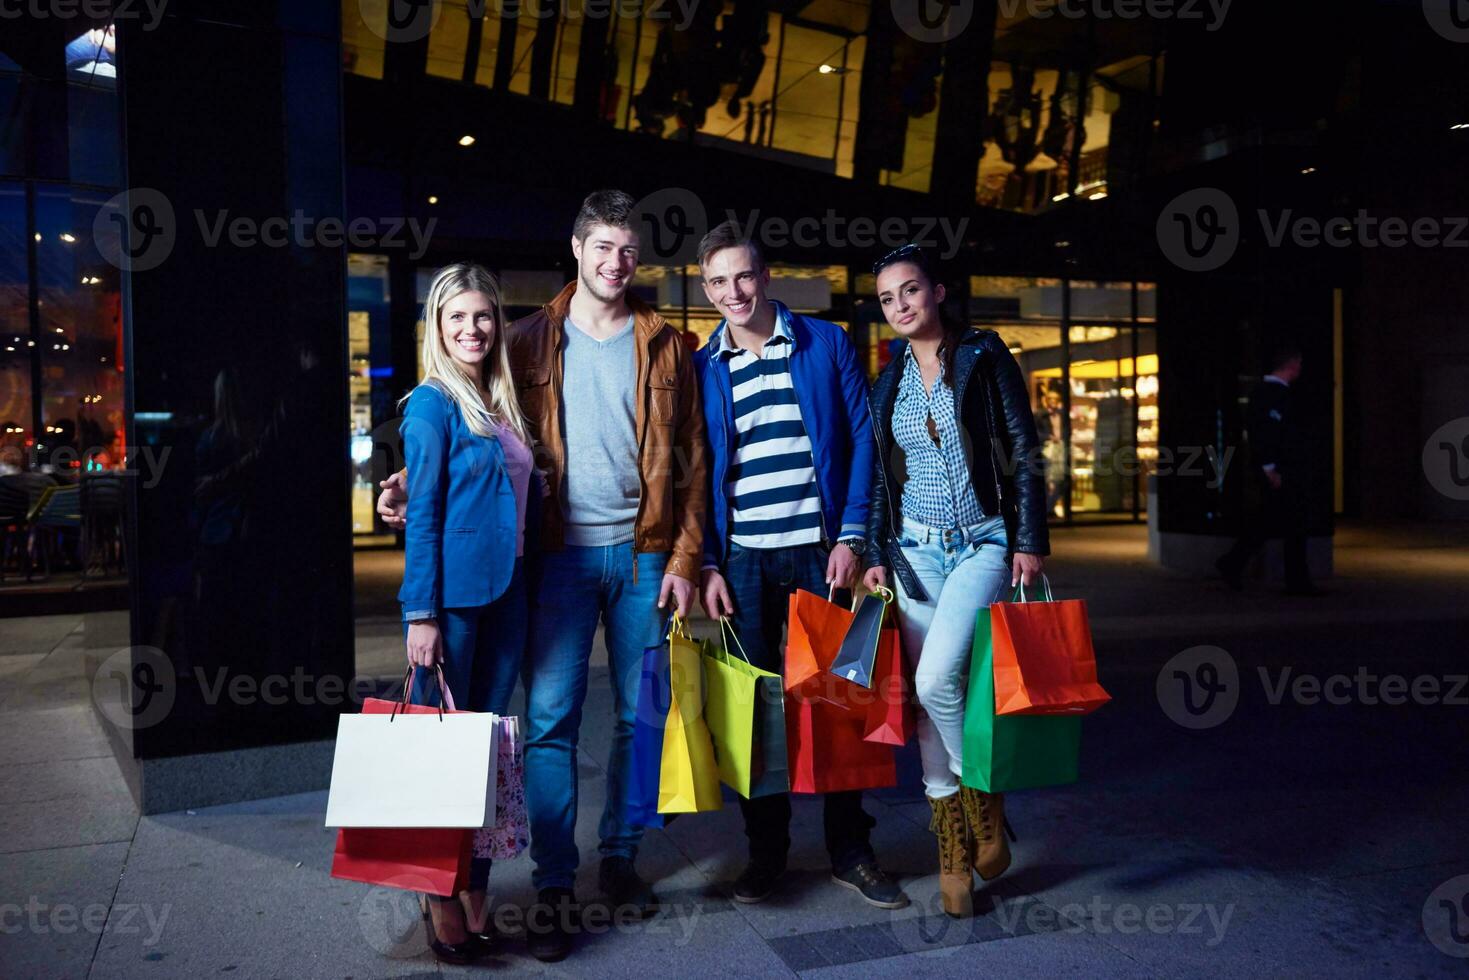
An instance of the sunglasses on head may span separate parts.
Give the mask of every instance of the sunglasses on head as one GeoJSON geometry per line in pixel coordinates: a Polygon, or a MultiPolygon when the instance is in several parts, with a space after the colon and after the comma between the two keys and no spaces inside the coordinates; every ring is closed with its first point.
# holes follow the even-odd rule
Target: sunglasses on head
{"type": "Polygon", "coordinates": [[[916,244],[909,243],[902,246],[890,252],[873,264],[873,273],[876,274],[888,266],[907,259],[916,258],[923,259],[923,253],[922,248],[916,244]]]}

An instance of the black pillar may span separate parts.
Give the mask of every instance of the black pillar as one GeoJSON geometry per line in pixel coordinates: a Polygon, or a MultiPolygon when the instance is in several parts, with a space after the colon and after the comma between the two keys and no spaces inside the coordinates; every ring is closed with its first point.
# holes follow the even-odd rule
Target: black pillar
{"type": "Polygon", "coordinates": [[[351,528],[348,495],[345,250],[331,223],[342,219],[340,12],[334,3],[311,10],[291,4],[213,6],[203,13],[174,7],[155,29],[118,21],[128,200],[136,262],[127,261],[125,324],[131,397],[129,448],[162,461],[152,480],[135,480],[136,545],[132,589],[130,696],[121,707],[99,702],[144,813],[319,788],[330,770],[330,747],[353,668],[351,528]]]}

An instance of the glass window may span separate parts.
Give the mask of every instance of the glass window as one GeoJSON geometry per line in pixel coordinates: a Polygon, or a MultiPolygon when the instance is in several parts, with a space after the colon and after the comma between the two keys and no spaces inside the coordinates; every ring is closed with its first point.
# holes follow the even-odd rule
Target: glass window
{"type": "Polygon", "coordinates": [[[124,393],[121,297],[118,270],[103,259],[92,238],[93,223],[107,198],[104,194],[45,189],[35,192],[36,291],[40,317],[39,351],[42,383],[42,414],[38,456],[43,465],[51,465],[60,473],[122,467],[124,455],[124,393]]]}
{"type": "Polygon", "coordinates": [[[0,227],[7,230],[0,238],[0,424],[0,475],[28,468],[29,449],[34,444],[32,394],[32,344],[29,317],[25,200],[23,184],[0,181],[0,227]]]}
{"type": "Polygon", "coordinates": [[[383,79],[385,47],[389,0],[358,0],[342,4],[344,71],[376,79],[383,79]]]}
{"type": "Polygon", "coordinates": [[[471,22],[466,4],[445,2],[440,5],[439,14],[429,34],[426,71],[429,75],[458,80],[463,77],[471,22]]]}

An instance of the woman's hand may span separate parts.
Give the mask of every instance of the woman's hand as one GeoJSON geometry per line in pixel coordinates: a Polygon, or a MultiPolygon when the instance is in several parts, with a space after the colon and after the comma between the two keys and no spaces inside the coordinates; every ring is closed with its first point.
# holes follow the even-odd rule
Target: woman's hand
{"type": "Polygon", "coordinates": [[[443,661],[441,635],[435,620],[424,620],[411,623],[409,627],[406,642],[408,663],[413,666],[431,667],[443,661]]]}
{"type": "Polygon", "coordinates": [[[887,573],[885,567],[878,565],[868,569],[862,578],[862,583],[867,592],[874,593],[880,588],[887,588],[887,573]]]}
{"type": "Polygon", "coordinates": [[[1013,588],[1018,584],[1030,585],[1042,575],[1044,560],[1043,556],[1024,553],[1014,554],[1011,587],[1013,588]]]}

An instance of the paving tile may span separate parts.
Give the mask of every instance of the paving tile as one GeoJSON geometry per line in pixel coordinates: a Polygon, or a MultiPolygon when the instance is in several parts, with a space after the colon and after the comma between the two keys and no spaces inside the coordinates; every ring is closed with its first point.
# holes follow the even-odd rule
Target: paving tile
{"type": "MultiPolygon", "coordinates": [[[[106,923],[129,847],[126,842],[58,848],[0,855],[0,905],[6,907],[6,927],[0,931],[0,961],[6,978],[45,978],[85,976],[106,923]]],[[[146,915],[121,909],[113,928],[120,928],[124,915],[145,924],[146,915]]]]}

